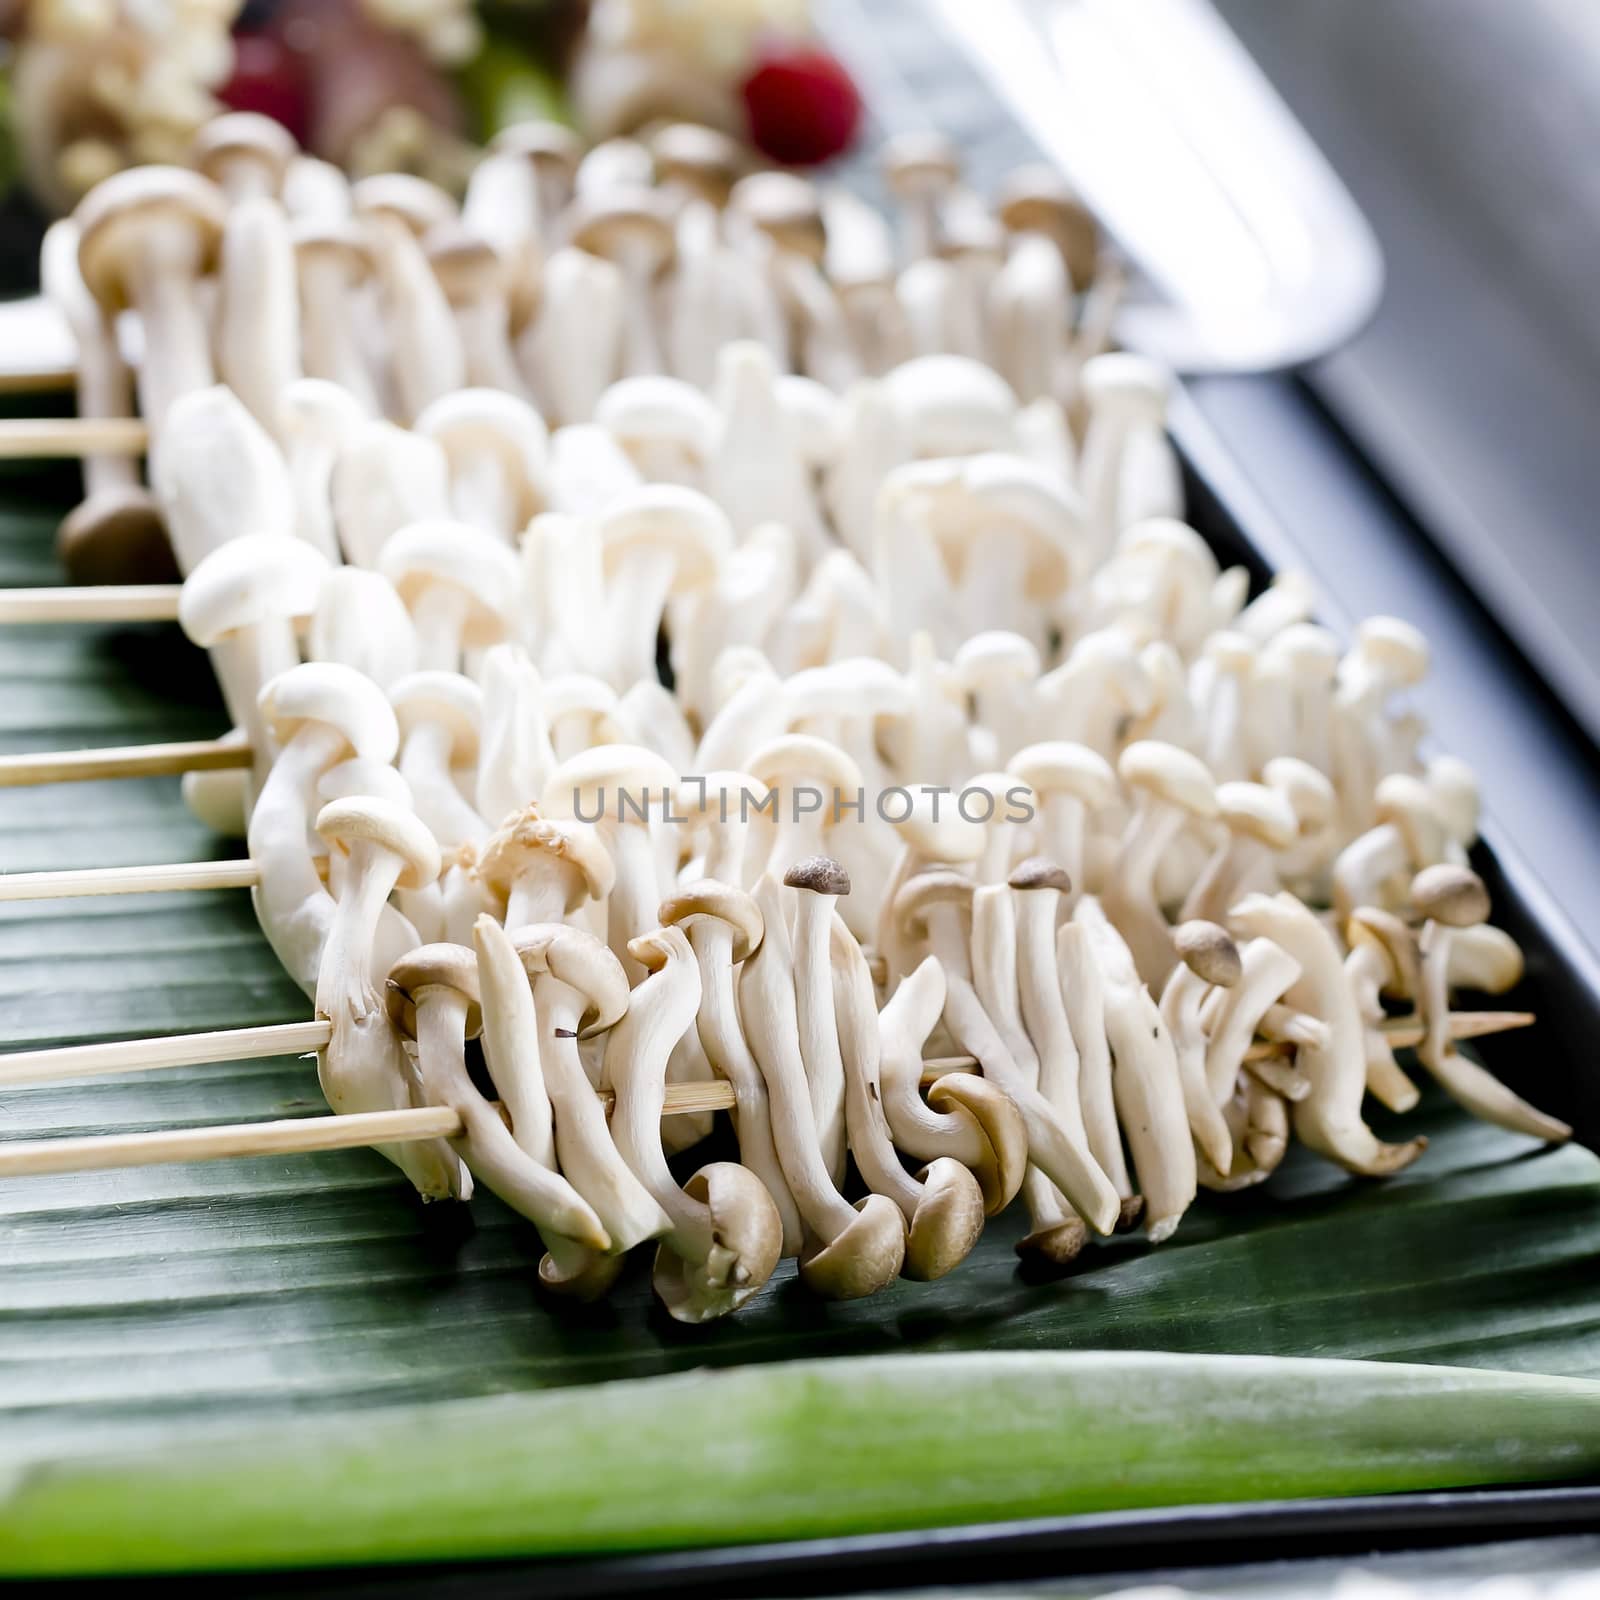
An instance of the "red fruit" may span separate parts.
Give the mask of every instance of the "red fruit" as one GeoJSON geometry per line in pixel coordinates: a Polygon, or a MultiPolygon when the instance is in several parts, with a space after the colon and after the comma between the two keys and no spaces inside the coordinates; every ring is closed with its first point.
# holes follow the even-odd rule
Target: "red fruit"
{"type": "Polygon", "coordinates": [[[234,38],[235,62],[233,74],[217,95],[223,104],[234,110],[257,112],[280,123],[303,144],[307,137],[311,116],[310,83],[306,57],[272,33],[241,33],[234,38]]]}
{"type": "Polygon", "coordinates": [[[839,61],[825,50],[794,45],[765,51],[742,87],[751,143],[772,161],[787,165],[813,165],[827,160],[849,148],[861,121],[861,99],[853,82],[839,61]]]}

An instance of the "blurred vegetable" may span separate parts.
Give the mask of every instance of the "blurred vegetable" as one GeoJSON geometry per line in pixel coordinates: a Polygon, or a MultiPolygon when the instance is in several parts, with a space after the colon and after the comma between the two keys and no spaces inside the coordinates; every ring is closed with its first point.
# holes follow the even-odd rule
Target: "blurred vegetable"
{"type": "Polygon", "coordinates": [[[569,123],[571,116],[563,84],[553,72],[506,39],[490,36],[477,54],[460,69],[457,83],[474,118],[476,135],[485,142],[503,128],[528,120],[551,120],[569,123]]]}
{"type": "Polygon", "coordinates": [[[258,112],[280,123],[303,144],[309,136],[311,117],[311,73],[305,56],[292,48],[280,35],[266,32],[241,33],[235,37],[235,62],[233,74],[219,92],[221,102],[233,110],[258,112]]]}
{"type": "Polygon", "coordinates": [[[839,61],[823,49],[804,45],[772,47],[763,52],[754,71],[746,78],[742,90],[751,142],[767,158],[784,165],[814,165],[838,156],[852,144],[861,120],[861,100],[853,82],[839,61]]]}

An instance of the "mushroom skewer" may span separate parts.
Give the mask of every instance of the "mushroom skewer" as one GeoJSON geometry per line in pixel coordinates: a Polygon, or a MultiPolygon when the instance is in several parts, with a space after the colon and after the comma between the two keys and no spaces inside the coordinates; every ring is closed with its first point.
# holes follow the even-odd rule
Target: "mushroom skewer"
{"type": "Polygon", "coordinates": [[[629,951],[649,975],[632,991],[627,1014],[611,1029],[606,1044],[604,1076],[616,1096],[611,1128],[621,1157],[638,1176],[672,1222],[658,1246],[653,1277],[655,1290],[675,1320],[697,1324],[735,1311],[768,1281],[779,1260],[784,1230],[776,1206],[758,1177],[742,1165],[718,1161],[700,1168],[681,1189],[672,1177],[660,1139],[667,1066],[674,1044],[693,1024],[702,997],[698,963],[682,930],[663,927],[632,940],[629,951]]]}

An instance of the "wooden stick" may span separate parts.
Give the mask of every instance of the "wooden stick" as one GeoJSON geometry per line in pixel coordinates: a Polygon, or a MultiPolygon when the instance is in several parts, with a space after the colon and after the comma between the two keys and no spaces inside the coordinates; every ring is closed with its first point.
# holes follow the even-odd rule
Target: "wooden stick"
{"type": "Polygon", "coordinates": [[[0,902],[106,895],[249,888],[259,882],[259,869],[252,860],[228,861],[0,874],[0,902]]]}
{"type": "Polygon", "coordinates": [[[68,782],[143,777],[178,776],[188,772],[247,769],[253,764],[253,752],[247,744],[218,740],[97,748],[40,754],[0,756],[0,788],[68,782]]]}
{"type": "Polygon", "coordinates": [[[25,625],[111,622],[115,623],[168,622],[177,620],[181,584],[169,584],[39,587],[0,589],[0,624],[25,625]]]}
{"type": "Polygon", "coordinates": [[[142,455],[148,446],[148,430],[142,419],[106,417],[102,418],[37,418],[0,420],[0,459],[72,459],[95,455],[142,455]]]}
{"type": "Polygon", "coordinates": [[[332,1030],[325,1020],[315,1019],[305,1022],[24,1051],[0,1055],[0,1087],[35,1081],[56,1081],[184,1066],[204,1065],[257,1058],[309,1054],[328,1044],[332,1030]]]}

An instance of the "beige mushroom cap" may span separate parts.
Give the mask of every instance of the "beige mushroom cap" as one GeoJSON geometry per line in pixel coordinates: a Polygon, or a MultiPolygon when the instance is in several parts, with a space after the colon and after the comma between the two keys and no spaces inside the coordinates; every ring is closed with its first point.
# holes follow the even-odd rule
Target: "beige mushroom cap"
{"type": "Polygon", "coordinates": [[[400,736],[395,713],[382,691],[371,679],[350,667],[329,662],[309,662],[296,665],[270,680],[258,694],[258,705],[278,742],[287,743],[299,727],[307,723],[325,724],[341,732],[359,759],[385,764],[392,763],[399,748],[400,736]]]}
{"type": "Polygon", "coordinates": [[[1448,863],[1442,863],[1425,867],[1412,879],[1410,890],[1411,905],[1420,916],[1449,927],[1468,927],[1484,922],[1490,913],[1490,898],[1482,879],[1469,868],[1448,863]]]}
{"type": "Polygon", "coordinates": [[[232,160],[250,156],[270,172],[270,187],[275,192],[280,187],[289,164],[298,153],[296,140],[281,123],[259,113],[233,112],[212,117],[197,130],[191,148],[191,159],[196,169],[208,179],[218,181],[232,160]]]}
{"type": "Polygon", "coordinates": [[[739,143],[720,130],[697,123],[675,122],[665,124],[652,132],[647,141],[654,161],[658,182],[679,180],[720,205],[724,203],[733,184],[747,163],[746,153],[739,143]]]}
{"type": "Polygon", "coordinates": [[[694,385],[667,375],[653,374],[625,377],[610,384],[597,401],[593,420],[625,445],[635,440],[676,444],[698,460],[709,459],[722,425],[720,413],[710,399],[694,385]]]}
{"type": "MultiPolygon", "coordinates": [[[[809,735],[787,734],[771,740],[754,752],[747,764],[751,775],[770,788],[781,788],[786,780],[810,779],[831,790],[852,795],[863,786],[863,778],[859,767],[852,757],[830,741],[809,735]]],[[[827,816],[826,808],[818,815],[827,816]]]]}
{"type": "Polygon", "coordinates": [[[1238,984],[1243,974],[1241,954],[1236,943],[1223,927],[1210,921],[1195,919],[1180,924],[1173,932],[1174,945],[1179,956],[1190,971],[1207,983],[1226,989],[1238,984]]]}
{"type": "Polygon", "coordinates": [[[484,293],[509,286],[510,265],[496,245],[480,231],[458,218],[453,218],[430,229],[423,242],[428,261],[448,300],[455,306],[471,302],[484,293]]]}
{"type": "Polygon", "coordinates": [[[428,989],[439,988],[453,990],[470,1002],[465,1036],[472,1039],[482,1030],[481,999],[476,953],[466,947],[447,943],[422,945],[400,958],[390,969],[384,994],[390,1019],[400,1031],[410,1034],[414,1028],[416,1004],[428,989]]]}
{"type": "Polygon", "coordinates": [[[909,423],[913,452],[922,457],[946,457],[966,454],[979,442],[983,448],[1002,451],[1014,446],[1013,427],[1018,404],[1014,393],[999,372],[979,361],[958,355],[935,354],[915,357],[894,368],[882,379],[887,398],[909,423]]]}
{"type": "Polygon", "coordinates": [[[726,513],[705,494],[685,486],[670,484],[640,485],[615,496],[596,520],[596,533],[602,543],[606,568],[614,568],[630,548],[641,545],[653,550],[670,550],[675,559],[674,594],[709,585],[732,553],[736,540],[726,513]]]}
{"type": "Polygon", "coordinates": [[[1283,794],[1296,816],[1300,833],[1304,836],[1318,833],[1333,822],[1337,806],[1336,793],[1330,779],[1316,767],[1297,757],[1281,756],[1272,758],[1263,765],[1262,776],[1267,786],[1283,794]]]}
{"type": "Polygon", "coordinates": [[[1089,810],[1096,811],[1112,804],[1118,795],[1117,777],[1109,763],[1094,750],[1084,745],[1067,741],[1045,741],[1019,750],[1008,760],[1008,770],[1043,799],[1055,793],[1064,793],[1079,799],[1089,810]]]}
{"type": "Polygon", "coordinates": [[[1279,790],[1255,782],[1229,781],[1216,786],[1217,813],[1230,833],[1254,839],[1274,850],[1287,850],[1299,836],[1299,823],[1293,807],[1287,797],[1279,790]]]}
{"type": "Polygon", "coordinates": [[[892,821],[891,825],[902,841],[919,856],[929,861],[962,864],[978,861],[988,844],[989,824],[963,818],[952,795],[929,796],[918,791],[911,795],[912,804],[907,815],[892,821]]]}
{"type": "Polygon", "coordinates": [[[707,1207],[711,1232],[719,1253],[731,1258],[725,1282],[714,1285],[703,1281],[704,1273],[691,1270],[666,1244],[658,1246],[651,1283],[668,1311],[678,1321],[697,1322],[743,1304],[768,1281],[782,1256],[783,1223],[768,1189],[752,1171],[734,1162],[715,1162],[700,1169],[683,1185],[685,1195],[707,1207]]]}
{"type": "Polygon", "coordinates": [[[202,648],[210,648],[235,631],[274,620],[308,618],[314,611],[330,563],[315,547],[299,539],[275,534],[244,534],[215,548],[200,561],[183,585],[179,602],[179,621],[189,639],[202,648]]]}
{"type": "Polygon", "coordinates": [[[905,198],[941,192],[960,178],[962,169],[960,154],[954,144],[944,135],[933,131],[914,130],[898,134],[886,142],[881,151],[880,167],[892,192],[905,198]]]}
{"type": "Polygon", "coordinates": [[[900,885],[892,901],[891,912],[896,926],[914,940],[927,936],[929,913],[938,906],[955,906],[965,911],[969,909],[978,886],[973,880],[953,870],[934,869],[913,874],[900,885]]]}
{"type": "Polygon", "coordinates": [[[1098,355],[1084,365],[1082,378],[1084,394],[1092,411],[1116,409],[1159,423],[1164,418],[1172,383],[1171,373],[1157,362],[1133,353],[1121,351],[1098,355]]]}
{"type": "Polygon", "coordinates": [[[1073,886],[1070,876],[1059,864],[1044,857],[1034,856],[1023,861],[1013,869],[1008,879],[1008,886],[1016,891],[1030,892],[1043,890],[1070,894],[1073,886]]]}
{"type": "Polygon", "coordinates": [[[1380,985],[1382,990],[1402,998],[1416,998],[1420,993],[1420,970],[1416,935],[1406,923],[1392,912],[1374,906],[1360,906],[1352,911],[1346,925],[1346,937],[1352,950],[1371,944],[1384,954],[1388,970],[1380,985]]]}
{"type": "Polygon", "coordinates": [[[996,198],[997,216],[1006,227],[1016,232],[1041,232],[1056,240],[1065,260],[1075,288],[1082,290],[1093,280],[1098,254],[1098,228],[1091,213],[1055,168],[1043,163],[1031,163],[1014,170],[1000,185],[996,198]]]}
{"type": "Polygon", "coordinates": [[[429,669],[405,675],[390,686],[389,699],[403,739],[421,724],[442,724],[451,732],[451,754],[452,764],[469,764],[477,758],[483,718],[483,699],[480,685],[460,674],[429,669]]]}
{"type": "Polygon", "coordinates": [[[963,563],[982,560],[984,537],[1000,526],[1026,537],[1028,557],[1024,574],[1025,594],[1034,599],[1050,599],[1074,580],[1078,553],[1077,536],[1083,527],[1083,506],[1074,489],[1058,474],[1040,464],[1006,452],[988,452],[966,458],[961,469],[961,486],[979,523],[974,543],[963,554],[963,563]]]}
{"type": "Polygon", "coordinates": [[[610,893],[615,881],[615,864],[590,827],[573,821],[555,821],[542,816],[536,803],[507,818],[480,848],[476,869],[477,876],[501,896],[508,893],[514,880],[529,866],[542,859],[552,859],[577,870],[564,909],[569,915],[588,899],[602,900],[610,893]]]}
{"type": "Polygon", "coordinates": [[[857,1217],[833,1241],[802,1260],[798,1273],[807,1287],[825,1299],[840,1301],[866,1297],[883,1288],[899,1275],[905,1258],[907,1228],[899,1206],[885,1196],[871,1193],[856,1203],[857,1217]]]}
{"type": "Polygon", "coordinates": [[[228,203],[217,186],[197,173],[179,167],[147,166],[126,169],[95,186],[79,205],[75,214],[80,232],[78,265],[85,284],[101,304],[114,312],[130,305],[128,268],[132,256],[151,228],[187,228],[193,241],[196,270],[206,271],[215,263],[228,203]]]}
{"type": "Polygon", "coordinates": [[[1357,626],[1354,650],[1367,664],[1380,668],[1388,680],[1400,686],[1411,686],[1421,681],[1427,673],[1430,653],[1426,636],[1413,625],[1397,617],[1379,615],[1366,618],[1357,626]]]}
{"type": "Polygon", "coordinates": [[[438,583],[455,587],[469,602],[468,618],[462,630],[462,643],[468,649],[485,648],[502,640],[516,623],[522,576],[515,553],[499,538],[471,524],[444,519],[426,519],[399,528],[384,545],[378,568],[391,582],[409,608],[426,589],[438,583]]]}
{"type": "Polygon", "coordinates": [[[765,802],[770,791],[769,786],[745,771],[726,769],[707,772],[692,782],[682,784],[673,796],[673,812],[694,819],[743,820],[753,807],[765,802]]]}
{"type": "Polygon", "coordinates": [[[580,1033],[586,1037],[611,1027],[627,1012],[630,992],[627,977],[617,958],[602,941],[585,931],[565,924],[537,924],[510,932],[524,968],[532,978],[547,973],[580,993],[588,1004],[583,1015],[593,1019],[580,1033]]]}
{"type": "Polygon", "coordinates": [[[648,250],[653,256],[656,269],[670,261],[675,251],[675,239],[668,201],[659,192],[642,187],[579,195],[570,208],[566,219],[570,243],[592,255],[608,259],[633,249],[648,250]]]}
{"type": "Polygon", "coordinates": [[[548,120],[528,120],[505,127],[495,134],[488,147],[494,152],[521,155],[537,166],[548,166],[570,177],[575,172],[583,154],[583,142],[575,132],[564,124],[548,120]]]}
{"type": "Polygon", "coordinates": [[[421,890],[437,880],[442,865],[439,847],[427,828],[410,809],[378,796],[356,796],[335,800],[321,808],[314,825],[320,837],[349,854],[349,847],[359,842],[374,843],[398,857],[403,864],[397,887],[404,890],[421,890]]]}
{"type": "MultiPolygon", "coordinates": [[[[507,474],[529,487],[540,482],[545,472],[548,449],[548,430],[541,415],[527,402],[502,390],[485,387],[467,387],[436,398],[414,420],[412,432],[436,440],[454,464],[466,451],[494,450],[507,474]]],[[[520,513],[525,521],[540,508],[526,486],[520,513]]]]}
{"type": "Polygon", "coordinates": [[[434,228],[454,220],[458,214],[456,202],[442,188],[420,177],[404,173],[381,173],[360,179],[351,187],[351,202],[357,217],[390,218],[402,223],[419,241],[434,228]]]}
{"type": "Polygon", "coordinates": [[[548,778],[540,806],[549,815],[565,817],[602,807],[607,818],[634,821],[646,803],[677,791],[678,774],[662,756],[644,746],[618,743],[594,746],[562,762],[548,778]],[[626,795],[629,804],[621,806],[619,797],[626,795]]]}
{"type": "Polygon", "coordinates": [[[659,906],[658,915],[663,925],[678,926],[696,916],[711,917],[726,923],[733,932],[731,960],[736,966],[759,948],[764,936],[764,921],[758,903],[749,893],[734,885],[710,878],[694,881],[681,887],[659,906]]]}
{"type": "Polygon", "coordinates": [[[784,886],[811,893],[834,897],[847,896],[851,891],[851,882],[848,872],[840,862],[825,855],[814,855],[790,866],[783,876],[784,886]]]}
{"type": "Polygon", "coordinates": [[[998,685],[1031,683],[1039,676],[1041,667],[1039,651],[1032,642],[1018,634],[1003,630],[987,630],[971,636],[957,649],[952,663],[958,683],[968,694],[998,685]]]}
{"type": "Polygon", "coordinates": [[[933,1281],[949,1273],[969,1255],[981,1235],[985,1218],[984,1197],[977,1178],[963,1165],[952,1157],[939,1157],[920,1173],[921,1194],[909,1225],[902,1276],[915,1281],[933,1281]]]}
{"type": "Polygon", "coordinates": [[[1435,796],[1425,781],[1408,773],[1390,773],[1381,779],[1375,789],[1375,809],[1379,821],[1393,825],[1400,833],[1413,860],[1431,856],[1448,830],[1444,816],[1435,796]]]}
{"type": "Polygon", "coordinates": [[[770,237],[780,247],[820,263],[825,252],[826,237],[819,196],[814,184],[796,174],[778,170],[762,170],[743,177],[732,188],[729,207],[770,237]]]}
{"type": "Polygon", "coordinates": [[[297,259],[304,262],[317,258],[342,261],[353,280],[364,277],[371,271],[373,264],[372,244],[366,230],[350,218],[312,217],[295,218],[290,228],[297,259]]]}
{"type": "Polygon", "coordinates": [[[1162,741],[1144,740],[1127,745],[1118,759],[1117,770],[1124,783],[1201,818],[1214,818],[1218,811],[1216,785],[1206,764],[1188,751],[1162,741]]]}
{"type": "Polygon", "coordinates": [[[1021,1188],[1028,1164],[1027,1126],[1018,1107],[998,1086],[975,1074],[945,1073],[928,1090],[928,1101],[933,1110],[947,1114],[959,1112],[967,1114],[985,1140],[986,1152],[973,1173],[979,1185],[986,1214],[995,1215],[1009,1205],[1021,1188]]]}

